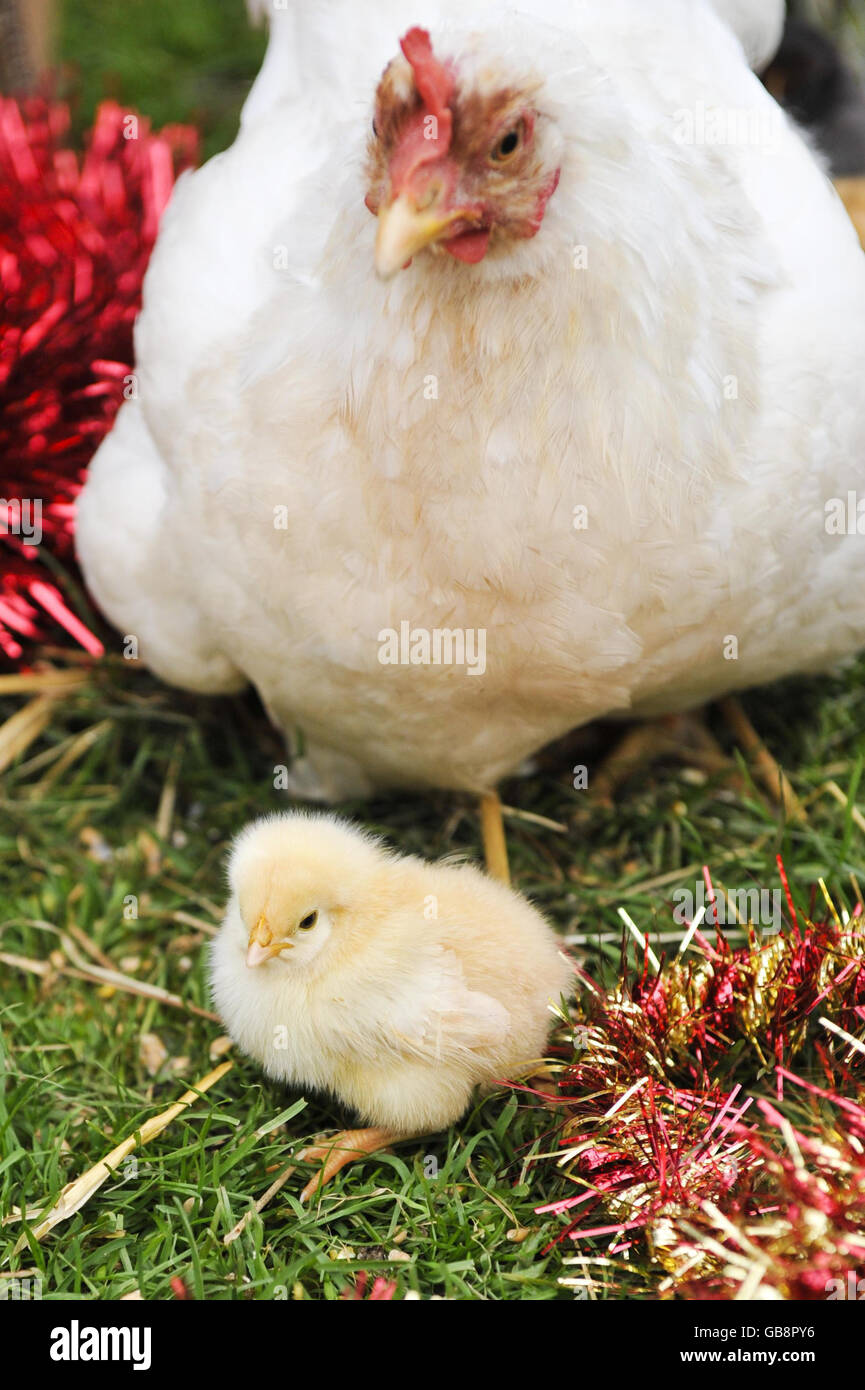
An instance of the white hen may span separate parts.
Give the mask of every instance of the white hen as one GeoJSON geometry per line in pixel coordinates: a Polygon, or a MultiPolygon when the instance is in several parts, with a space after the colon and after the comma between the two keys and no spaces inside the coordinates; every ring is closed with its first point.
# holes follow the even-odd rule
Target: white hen
{"type": "MultiPolygon", "coordinates": [[[[271,46],[234,147],[179,183],[148,273],[137,337],[139,390],[94,460],[79,510],[78,550],[90,588],[112,621],[139,639],[141,655],[165,680],[200,691],[228,691],[252,680],[281,728],[302,731],[323,793],[331,795],[398,783],[486,790],[540,746],[595,716],[686,708],[716,694],[829,663],[865,645],[865,517],[854,510],[865,489],[865,260],[838,199],[803,142],[750,71],[738,40],[705,0],[520,0],[519,14],[480,0],[325,0],[275,15],[271,46]],[[398,41],[418,22],[432,31],[431,53],[414,37],[401,57],[398,41]],[[425,153],[411,132],[432,115],[441,120],[425,153]],[[851,507],[842,535],[826,513],[851,507]],[[413,188],[398,197],[411,147],[413,188]],[[516,131],[516,173],[501,172],[516,131]],[[406,249],[419,252],[401,273],[389,275],[406,249]],[[481,148],[502,111],[509,122],[481,148]]],[[[755,62],[770,54],[781,6],[761,7],[765,29],[744,32],[755,62]]],[[[755,7],[718,2],[750,19],[755,7]]]]}

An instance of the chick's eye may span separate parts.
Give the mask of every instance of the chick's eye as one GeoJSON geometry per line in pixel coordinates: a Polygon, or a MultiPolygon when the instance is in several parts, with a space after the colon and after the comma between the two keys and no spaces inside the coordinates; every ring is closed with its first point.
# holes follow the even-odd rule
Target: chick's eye
{"type": "Polygon", "coordinates": [[[503,136],[494,147],[491,153],[491,159],[497,163],[504,163],[511,159],[521,147],[524,137],[524,123],[520,122],[503,136]]]}
{"type": "Polygon", "coordinates": [[[309,930],[315,926],[318,919],[318,911],[313,911],[308,914],[299,922],[299,930],[309,930]]]}

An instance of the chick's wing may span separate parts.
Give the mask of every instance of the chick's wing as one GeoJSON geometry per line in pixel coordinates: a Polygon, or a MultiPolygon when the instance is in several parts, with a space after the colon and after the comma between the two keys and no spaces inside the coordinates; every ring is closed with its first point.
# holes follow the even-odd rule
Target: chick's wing
{"type": "Polygon", "coordinates": [[[502,1043],[507,1036],[511,1021],[507,1008],[493,997],[468,986],[455,951],[440,949],[426,951],[420,972],[409,980],[386,1027],[389,1041],[403,1055],[425,1061],[447,1061],[472,1052],[486,1051],[502,1043]]]}

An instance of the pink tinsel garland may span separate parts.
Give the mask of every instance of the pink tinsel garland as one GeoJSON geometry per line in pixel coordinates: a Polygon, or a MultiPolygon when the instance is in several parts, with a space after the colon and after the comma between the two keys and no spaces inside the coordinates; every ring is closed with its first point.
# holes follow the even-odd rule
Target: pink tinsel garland
{"type": "Polygon", "coordinates": [[[0,98],[0,563],[0,654],[15,663],[24,656],[24,643],[44,638],[53,621],[94,656],[103,650],[97,638],[67,604],[44,557],[47,550],[64,563],[72,554],[74,501],[90,459],[114,420],[133,361],[132,329],[140,304],[142,282],[159,223],[177,173],[197,162],[198,136],[190,127],[171,127],[156,135],[142,119],[109,102],[101,105],[81,158],[64,144],[70,120],[67,106],[35,98],[22,102],[0,98]]]}
{"type": "MultiPolygon", "coordinates": [[[[636,979],[624,963],[617,987],[604,992],[580,969],[587,1000],[585,1022],[575,1029],[573,1059],[560,1071],[556,1108],[563,1119],[560,1160],[574,1190],[537,1209],[566,1222],[551,1246],[569,1238],[584,1253],[589,1241],[603,1240],[601,1264],[627,1260],[641,1246],[665,1274],[658,1292],[690,1298],[771,1297],[806,1299],[845,1296],[847,1274],[865,1259],[865,920],[861,902],[844,921],[832,904],[829,919],[815,922],[794,907],[782,862],[778,867],[791,909],[789,923],[779,935],[733,948],[717,928],[715,943],[696,931],[697,952],[650,968],[647,951],[636,979]],[[733,1082],[733,1071],[742,1076],[752,1094],[733,1082]]],[[[587,1280],[596,1257],[584,1254],[587,1280]]]]}

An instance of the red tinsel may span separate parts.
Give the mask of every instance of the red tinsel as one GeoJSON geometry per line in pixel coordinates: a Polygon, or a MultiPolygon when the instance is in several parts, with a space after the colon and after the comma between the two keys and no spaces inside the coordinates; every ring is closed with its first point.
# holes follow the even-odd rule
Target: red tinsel
{"type": "Polygon", "coordinates": [[[132,329],[140,304],[142,281],[161,216],[178,172],[196,163],[199,137],[190,127],[171,127],[156,135],[142,119],[109,102],[101,105],[81,158],[64,143],[69,125],[68,107],[36,98],[21,102],[0,98],[0,591],[0,653],[15,662],[23,656],[22,643],[46,636],[46,618],[58,623],[85,650],[99,655],[102,645],[67,604],[45,559],[46,550],[63,562],[72,555],[73,505],[90,459],[110,427],[122,401],[133,358],[132,329]]]}
{"type": "Polygon", "coordinates": [[[763,943],[750,932],[748,944],[734,950],[718,931],[716,944],[693,932],[698,952],[651,969],[647,950],[637,979],[630,978],[624,961],[618,988],[605,994],[581,971],[589,997],[585,1022],[574,1030],[574,1059],[560,1074],[558,1104],[565,1114],[559,1162],[575,1185],[575,1194],[538,1209],[568,1218],[559,1239],[577,1242],[580,1277],[563,1281],[589,1288],[593,1263],[608,1268],[616,1256],[624,1265],[639,1244],[667,1276],[657,1290],[693,1298],[774,1297],[801,1299],[846,1295],[846,1278],[865,1258],[865,927],[860,904],[844,922],[830,902],[831,919],[816,923],[792,912],[787,930],[763,943]],[[811,1077],[788,1069],[795,1056],[810,1059],[811,1077]],[[605,1237],[606,1254],[596,1258],[587,1242],[605,1237]]]}

